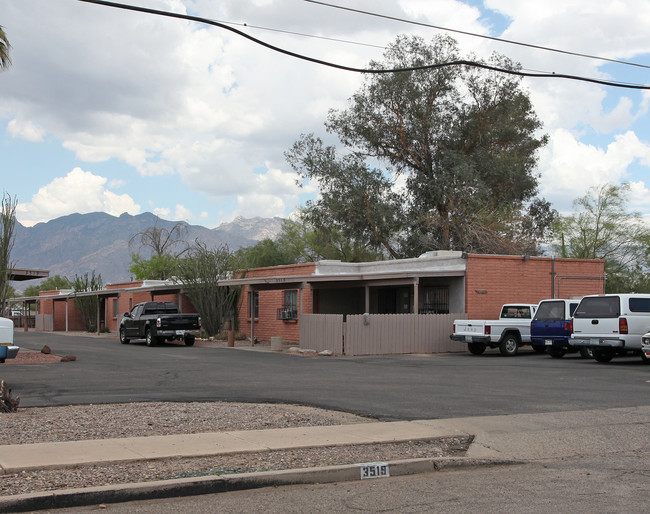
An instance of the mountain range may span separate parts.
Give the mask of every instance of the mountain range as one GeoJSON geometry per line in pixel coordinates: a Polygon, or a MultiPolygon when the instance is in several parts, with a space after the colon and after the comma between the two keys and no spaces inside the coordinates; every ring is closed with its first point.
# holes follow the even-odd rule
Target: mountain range
{"type": "MultiPolygon", "coordinates": [[[[14,245],[11,254],[11,260],[15,267],[50,270],[50,276],[59,275],[72,279],[77,275],[93,272],[101,275],[104,284],[131,280],[129,270],[132,252],[137,252],[138,248],[128,244],[133,236],[151,227],[170,230],[177,222],[165,220],[151,213],[145,213],[133,216],[125,213],[117,217],[104,213],[72,214],[27,228],[16,221],[14,245]]],[[[221,224],[215,230],[198,225],[184,225],[183,239],[191,243],[197,239],[212,249],[225,244],[232,250],[254,245],[265,238],[274,238],[280,231],[283,218],[247,218],[239,217],[231,222],[221,224]]],[[[22,283],[14,285],[19,289],[27,286],[22,283]]]]}

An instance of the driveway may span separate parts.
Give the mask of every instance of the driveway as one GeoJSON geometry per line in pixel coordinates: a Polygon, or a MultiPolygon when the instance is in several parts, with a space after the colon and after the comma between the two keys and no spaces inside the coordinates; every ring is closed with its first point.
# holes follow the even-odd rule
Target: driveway
{"type": "Polygon", "coordinates": [[[473,357],[470,353],[368,357],[302,357],[285,353],[244,351],[239,349],[173,345],[150,347],[140,344],[121,345],[116,338],[92,337],[16,331],[15,342],[24,349],[40,350],[46,343],[56,355],[76,355],[77,361],[52,364],[0,365],[0,376],[21,400],[20,407],[144,401],[234,401],[296,403],[372,416],[382,419],[428,419],[645,406],[650,388],[650,369],[637,358],[619,359],[606,365],[569,356],[559,360],[525,351],[514,357],[502,357],[496,352],[473,357]]]}

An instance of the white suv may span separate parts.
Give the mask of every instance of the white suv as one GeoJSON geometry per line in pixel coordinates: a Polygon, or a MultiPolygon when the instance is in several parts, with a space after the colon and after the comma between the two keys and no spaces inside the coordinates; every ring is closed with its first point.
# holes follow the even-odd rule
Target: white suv
{"type": "Polygon", "coordinates": [[[584,297],[574,312],[572,324],[572,332],[570,344],[574,346],[592,348],[594,359],[600,362],[609,362],[614,356],[630,354],[640,355],[644,361],[650,362],[650,358],[641,352],[642,342],[642,336],[650,331],[650,294],[609,294],[605,295],[589,296],[584,297]]]}

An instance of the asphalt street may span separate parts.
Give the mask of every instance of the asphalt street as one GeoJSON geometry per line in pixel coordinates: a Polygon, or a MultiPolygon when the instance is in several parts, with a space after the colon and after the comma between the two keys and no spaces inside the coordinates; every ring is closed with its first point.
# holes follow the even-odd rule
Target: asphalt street
{"type": "Polygon", "coordinates": [[[76,336],[16,331],[15,340],[24,349],[40,350],[46,343],[56,355],[76,355],[77,361],[52,364],[0,365],[0,376],[21,400],[20,407],[144,401],[234,401],[296,403],[372,416],[385,420],[437,419],[441,418],[584,410],[646,405],[650,387],[650,368],[638,358],[623,358],[604,364],[570,355],[558,360],[525,350],[515,357],[502,357],[496,352],[475,356],[468,353],[369,357],[303,357],[285,353],[248,351],[226,348],[190,347],[168,344],[150,348],[142,343],[120,344],[117,338],[76,336]]]}

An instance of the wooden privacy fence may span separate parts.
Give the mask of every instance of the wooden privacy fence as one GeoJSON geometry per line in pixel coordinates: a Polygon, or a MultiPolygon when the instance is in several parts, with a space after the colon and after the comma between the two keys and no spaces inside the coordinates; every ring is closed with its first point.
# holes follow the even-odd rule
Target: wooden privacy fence
{"type": "Polygon", "coordinates": [[[318,351],[329,350],[336,354],[355,355],[405,354],[414,353],[440,353],[466,350],[466,346],[449,340],[454,319],[467,319],[466,313],[454,313],[450,314],[397,314],[375,315],[348,315],[345,323],[342,315],[302,314],[300,318],[300,346],[318,351]]]}
{"type": "Polygon", "coordinates": [[[53,316],[51,315],[37,314],[35,322],[35,329],[38,331],[53,331],[53,316]]]}

